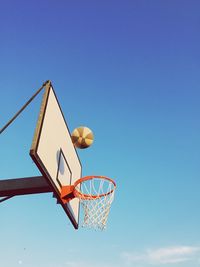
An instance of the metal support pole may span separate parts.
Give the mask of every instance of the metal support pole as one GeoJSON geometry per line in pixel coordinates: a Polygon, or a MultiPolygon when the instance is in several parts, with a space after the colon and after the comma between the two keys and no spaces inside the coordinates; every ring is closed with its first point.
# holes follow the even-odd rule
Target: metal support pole
{"type": "Polygon", "coordinates": [[[4,180],[0,180],[0,197],[10,197],[18,195],[34,194],[41,193],[47,193],[52,192],[52,188],[43,176],[38,176],[34,177],[20,178],[4,180]]]}
{"type": "Polygon", "coordinates": [[[9,196],[7,197],[3,197],[5,198],[0,199],[0,203],[1,203],[15,196],[9,196]]]}
{"type": "Polygon", "coordinates": [[[16,119],[20,114],[32,101],[40,92],[47,84],[48,83],[50,83],[50,81],[46,81],[36,92],[25,104],[16,114],[12,117],[4,127],[3,126],[1,130],[0,128],[0,134],[16,119]]]}
{"type": "MultiPolygon", "coordinates": [[[[17,178],[16,179],[0,180],[0,197],[4,198],[0,199],[0,203],[9,199],[14,196],[19,195],[32,194],[43,193],[52,192],[52,188],[51,187],[47,181],[43,176],[36,176],[38,177],[17,178]]],[[[50,81],[46,81],[36,92],[22,107],[0,130],[0,134],[18,117],[21,113],[33,100],[42,90],[44,87],[51,84],[50,81]]]]}

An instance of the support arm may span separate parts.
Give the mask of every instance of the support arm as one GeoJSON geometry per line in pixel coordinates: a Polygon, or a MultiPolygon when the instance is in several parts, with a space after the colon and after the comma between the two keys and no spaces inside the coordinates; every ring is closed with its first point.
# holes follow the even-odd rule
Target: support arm
{"type": "Polygon", "coordinates": [[[51,187],[43,176],[35,176],[37,177],[18,178],[14,179],[0,180],[0,197],[9,197],[19,195],[34,194],[41,193],[45,193],[52,192],[52,188],[51,187]]]}

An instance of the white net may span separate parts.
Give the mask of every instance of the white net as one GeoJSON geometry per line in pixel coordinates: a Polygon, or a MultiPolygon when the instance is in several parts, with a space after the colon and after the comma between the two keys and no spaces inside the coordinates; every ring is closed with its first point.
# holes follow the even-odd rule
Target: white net
{"type": "Polygon", "coordinates": [[[114,198],[115,186],[115,184],[111,181],[106,179],[102,179],[97,177],[89,180],[87,180],[81,183],[81,190],[77,188],[76,189],[78,192],[78,196],[80,200],[82,207],[84,215],[83,216],[83,220],[82,227],[86,227],[91,228],[103,230],[106,228],[106,225],[110,208],[114,198]]]}

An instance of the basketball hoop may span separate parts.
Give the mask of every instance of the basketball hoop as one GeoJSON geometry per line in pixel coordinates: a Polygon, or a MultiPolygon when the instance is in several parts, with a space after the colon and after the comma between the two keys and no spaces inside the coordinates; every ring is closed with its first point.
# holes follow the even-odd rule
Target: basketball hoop
{"type": "Polygon", "coordinates": [[[83,222],[82,226],[85,227],[103,230],[105,229],[111,205],[114,198],[114,194],[116,186],[115,182],[111,179],[104,176],[89,176],[78,179],[75,183],[73,193],[75,197],[79,198],[83,209],[84,215],[83,222]]]}

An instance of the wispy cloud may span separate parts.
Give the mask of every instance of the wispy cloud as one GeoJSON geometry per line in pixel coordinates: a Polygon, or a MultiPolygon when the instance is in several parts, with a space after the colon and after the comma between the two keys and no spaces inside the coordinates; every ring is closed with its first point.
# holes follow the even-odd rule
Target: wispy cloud
{"type": "Polygon", "coordinates": [[[137,262],[138,263],[143,263],[151,265],[173,264],[178,263],[189,261],[199,261],[200,257],[200,247],[184,246],[174,246],[172,247],[167,247],[155,249],[148,249],[143,252],[139,253],[133,252],[123,252],[122,255],[121,255],[126,264],[130,265],[137,262]]]}
{"type": "Polygon", "coordinates": [[[105,264],[101,262],[97,263],[99,262],[91,262],[75,261],[69,261],[65,263],[65,266],[68,267],[116,267],[116,265],[112,264],[105,264]]]}
{"type": "Polygon", "coordinates": [[[94,262],[93,260],[85,262],[77,259],[67,261],[64,266],[69,267],[105,267],[138,266],[161,266],[165,267],[174,266],[181,266],[181,264],[186,262],[191,266],[196,263],[200,264],[200,247],[196,246],[173,246],[169,247],[165,247],[154,249],[147,249],[143,251],[139,252],[133,252],[135,251],[130,252],[126,251],[121,254],[121,260],[116,256],[118,255],[113,256],[113,261],[109,260],[109,262],[100,258],[94,262]]]}

